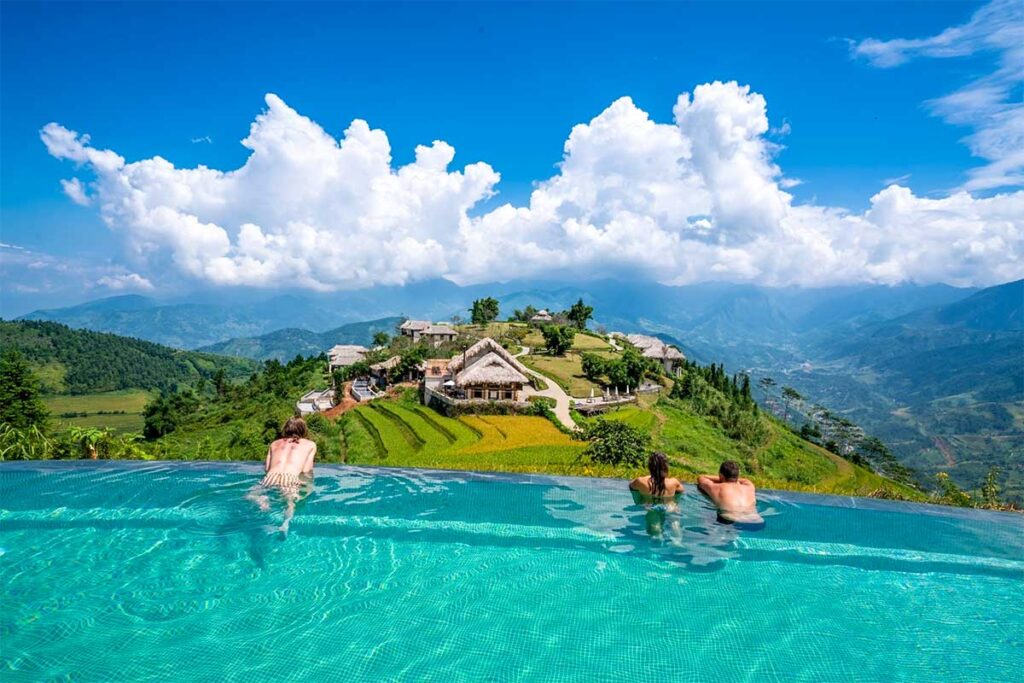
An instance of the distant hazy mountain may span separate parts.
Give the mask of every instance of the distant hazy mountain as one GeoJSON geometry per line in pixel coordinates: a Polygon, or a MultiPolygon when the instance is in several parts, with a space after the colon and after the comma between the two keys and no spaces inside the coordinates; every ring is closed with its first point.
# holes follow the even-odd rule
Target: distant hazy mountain
{"type": "Polygon", "coordinates": [[[394,334],[396,325],[403,319],[399,317],[390,317],[372,321],[347,324],[326,332],[320,333],[294,328],[284,329],[256,337],[234,339],[201,348],[200,351],[261,360],[275,359],[283,361],[289,360],[298,355],[309,356],[318,354],[337,344],[356,344],[369,346],[374,335],[381,331],[394,334]]]}

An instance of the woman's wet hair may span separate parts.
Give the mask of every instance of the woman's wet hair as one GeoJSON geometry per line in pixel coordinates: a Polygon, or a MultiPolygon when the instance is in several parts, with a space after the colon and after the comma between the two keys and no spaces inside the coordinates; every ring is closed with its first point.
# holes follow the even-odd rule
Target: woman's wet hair
{"type": "Polygon", "coordinates": [[[665,480],[668,475],[669,467],[667,458],[664,453],[655,451],[649,456],[648,463],[648,469],[651,477],[650,486],[652,495],[657,496],[663,496],[666,491],[665,480]]]}
{"type": "Polygon", "coordinates": [[[292,417],[286,421],[282,429],[282,437],[296,442],[300,439],[307,437],[308,429],[305,420],[300,417],[292,417]]]}
{"type": "Polygon", "coordinates": [[[740,467],[737,462],[729,460],[722,463],[719,470],[719,474],[723,481],[737,481],[740,473],[740,467]]]}

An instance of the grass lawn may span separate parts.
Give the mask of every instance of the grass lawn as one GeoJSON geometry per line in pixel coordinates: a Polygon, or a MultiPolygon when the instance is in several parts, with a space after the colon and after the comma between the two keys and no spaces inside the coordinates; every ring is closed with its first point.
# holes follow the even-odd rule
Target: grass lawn
{"type": "Polygon", "coordinates": [[[583,374],[580,354],[570,353],[563,357],[532,354],[521,358],[526,365],[552,379],[562,387],[566,392],[575,397],[584,398],[589,397],[592,389],[595,395],[601,395],[603,391],[602,386],[589,380],[583,374]]]}
{"type": "Polygon", "coordinates": [[[145,405],[155,394],[139,388],[119,391],[77,395],[44,396],[44,401],[50,411],[54,423],[58,425],[64,424],[69,426],[109,428],[119,432],[142,432],[144,420],[142,414],[145,405]],[[76,416],[61,416],[75,412],[76,416]]]}
{"type": "Polygon", "coordinates": [[[572,349],[582,351],[612,350],[612,348],[607,342],[602,339],[586,334],[577,333],[573,340],[572,349]]]}

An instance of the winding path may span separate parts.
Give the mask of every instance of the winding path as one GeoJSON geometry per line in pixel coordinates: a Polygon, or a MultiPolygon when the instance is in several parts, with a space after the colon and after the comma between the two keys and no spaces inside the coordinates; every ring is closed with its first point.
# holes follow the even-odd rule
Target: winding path
{"type": "MultiPolygon", "coordinates": [[[[552,379],[524,365],[529,374],[544,380],[548,388],[542,390],[538,390],[528,387],[523,390],[527,396],[542,396],[553,399],[556,404],[553,412],[560,422],[571,430],[579,429],[570,414],[571,400],[567,393],[552,379]]],[[[530,351],[530,347],[523,347],[519,353],[514,355],[518,358],[527,355],[530,351]]]]}

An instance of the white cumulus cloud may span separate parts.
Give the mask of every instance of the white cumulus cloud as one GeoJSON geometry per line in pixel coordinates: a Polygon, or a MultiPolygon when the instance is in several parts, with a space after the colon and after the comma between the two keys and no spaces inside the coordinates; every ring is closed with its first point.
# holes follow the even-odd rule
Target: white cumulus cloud
{"type": "Polygon", "coordinates": [[[276,287],[285,285],[327,290],[409,282],[438,276],[465,283],[534,276],[593,277],[628,274],[677,284],[706,280],[748,281],[771,285],[909,281],[989,284],[1024,276],[1024,192],[978,198],[966,192],[928,200],[895,183],[875,195],[867,212],[797,203],[786,190],[799,181],[787,179],[772,159],[779,148],[772,142],[765,98],[734,82],[713,82],[679,95],[672,122],[657,122],[625,96],[570,132],[556,174],[538,183],[525,206],[504,204],[484,213],[479,206],[495,193],[501,176],[483,161],[452,169],[456,150],[441,140],[416,148],[414,162],[395,167],[387,134],[355,119],[338,140],[271,93],[242,143],[251,153],[238,169],[178,168],[160,156],[129,163],[114,152],[93,148],[88,138],[52,122],[41,133],[49,153],[92,169],[89,196],[78,179],[65,183],[65,192],[95,205],[108,226],[122,235],[138,263],[153,269],[170,266],[190,277],[216,284],[276,287]]]}
{"type": "Polygon", "coordinates": [[[146,278],[136,273],[127,273],[100,277],[96,284],[115,291],[132,290],[150,290],[154,289],[153,284],[146,278]]]}

